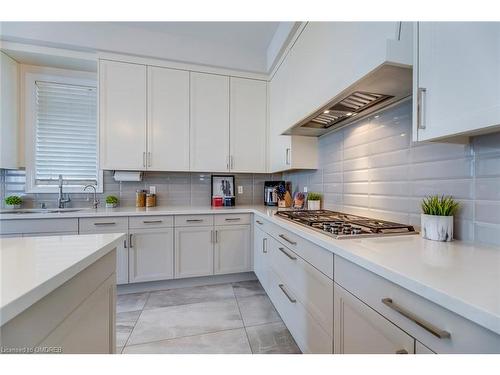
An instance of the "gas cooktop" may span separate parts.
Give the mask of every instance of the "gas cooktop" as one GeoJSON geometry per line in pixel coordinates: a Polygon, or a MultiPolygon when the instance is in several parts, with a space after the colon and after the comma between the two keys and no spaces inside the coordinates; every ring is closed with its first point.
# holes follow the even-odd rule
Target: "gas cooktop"
{"type": "Polygon", "coordinates": [[[278,211],[276,215],[285,219],[302,225],[308,227],[337,239],[343,239],[365,237],[372,237],[394,235],[402,235],[417,234],[413,226],[375,219],[333,211],[325,210],[297,210],[295,211],[278,211]]]}

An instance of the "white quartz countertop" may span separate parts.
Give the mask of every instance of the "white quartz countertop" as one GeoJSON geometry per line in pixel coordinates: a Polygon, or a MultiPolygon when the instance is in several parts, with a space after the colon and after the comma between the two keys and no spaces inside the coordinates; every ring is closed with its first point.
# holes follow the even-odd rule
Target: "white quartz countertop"
{"type": "Polygon", "coordinates": [[[56,218],[69,217],[129,216],[156,215],[209,214],[239,213],[254,213],[360,266],[448,309],[480,325],[500,334],[500,247],[455,241],[447,243],[424,240],[418,235],[397,236],[374,238],[337,240],[302,226],[287,221],[275,216],[276,208],[257,205],[213,208],[209,207],[159,207],[144,209],[129,207],[110,209],[86,210],[54,214],[45,213],[39,214],[1,214],[0,219],[56,218]]]}
{"type": "Polygon", "coordinates": [[[0,238],[0,268],[1,272],[0,319],[1,326],[28,308],[112,250],[125,238],[124,234],[95,234],[89,235],[54,236],[18,238],[0,238]]]}

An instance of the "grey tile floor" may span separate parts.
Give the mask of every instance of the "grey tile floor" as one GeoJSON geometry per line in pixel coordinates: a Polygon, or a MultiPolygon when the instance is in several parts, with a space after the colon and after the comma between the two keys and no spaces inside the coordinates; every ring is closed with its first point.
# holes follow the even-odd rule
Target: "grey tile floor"
{"type": "Polygon", "coordinates": [[[247,281],[235,283],[120,295],[117,299],[117,353],[178,353],[231,354],[252,353],[256,354],[277,353],[285,354],[300,353],[299,349],[265,292],[258,281],[247,281]]]}

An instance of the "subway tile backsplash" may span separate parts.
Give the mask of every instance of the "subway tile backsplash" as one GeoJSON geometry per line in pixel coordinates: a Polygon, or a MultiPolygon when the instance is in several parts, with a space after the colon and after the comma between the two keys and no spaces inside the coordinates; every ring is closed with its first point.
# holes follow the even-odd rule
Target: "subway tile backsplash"
{"type": "MultiPolygon", "coordinates": [[[[211,173],[165,172],[145,172],[142,182],[116,182],[113,178],[113,171],[104,171],[104,193],[98,194],[102,207],[106,195],[115,195],[119,197],[121,206],[135,206],[135,192],[139,189],[147,189],[151,186],[155,186],[157,194],[157,205],[176,206],[205,206],[210,205],[211,181],[211,173]]],[[[55,207],[57,203],[57,194],[24,194],[25,180],[24,170],[1,170],[0,176],[2,201],[6,195],[23,195],[23,207],[39,207],[41,203],[45,203],[47,207],[55,207]]],[[[236,201],[238,205],[255,204],[263,204],[263,197],[264,181],[281,179],[281,174],[235,174],[235,185],[243,187],[243,194],[236,194],[236,201]]],[[[86,207],[91,204],[87,201],[88,194],[82,193],[70,193],[72,200],[68,206],[75,207],[86,207]]]]}
{"type": "Polygon", "coordinates": [[[445,194],[454,196],[462,206],[455,223],[456,238],[500,245],[500,132],[474,137],[469,144],[437,143],[414,144],[411,140],[411,102],[406,102],[369,118],[364,119],[342,130],[322,136],[319,140],[320,168],[316,171],[297,171],[285,173],[284,178],[291,181],[295,191],[308,187],[308,191],[318,191],[324,195],[324,208],[381,218],[420,226],[420,203],[422,198],[430,194],[445,194]]]}

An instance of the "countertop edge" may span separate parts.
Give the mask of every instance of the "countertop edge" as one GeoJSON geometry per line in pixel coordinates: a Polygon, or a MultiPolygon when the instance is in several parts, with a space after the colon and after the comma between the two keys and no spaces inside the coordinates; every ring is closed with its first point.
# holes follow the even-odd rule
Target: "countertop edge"
{"type": "Polygon", "coordinates": [[[92,264],[114,249],[118,243],[125,238],[125,234],[117,234],[117,237],[96,251],[39,285],[38,285],[25,294],[20,296],[6,305],[0,308],[0,326],[2,326],[23,312],[34,304],[39,301],[92,264]]]}

